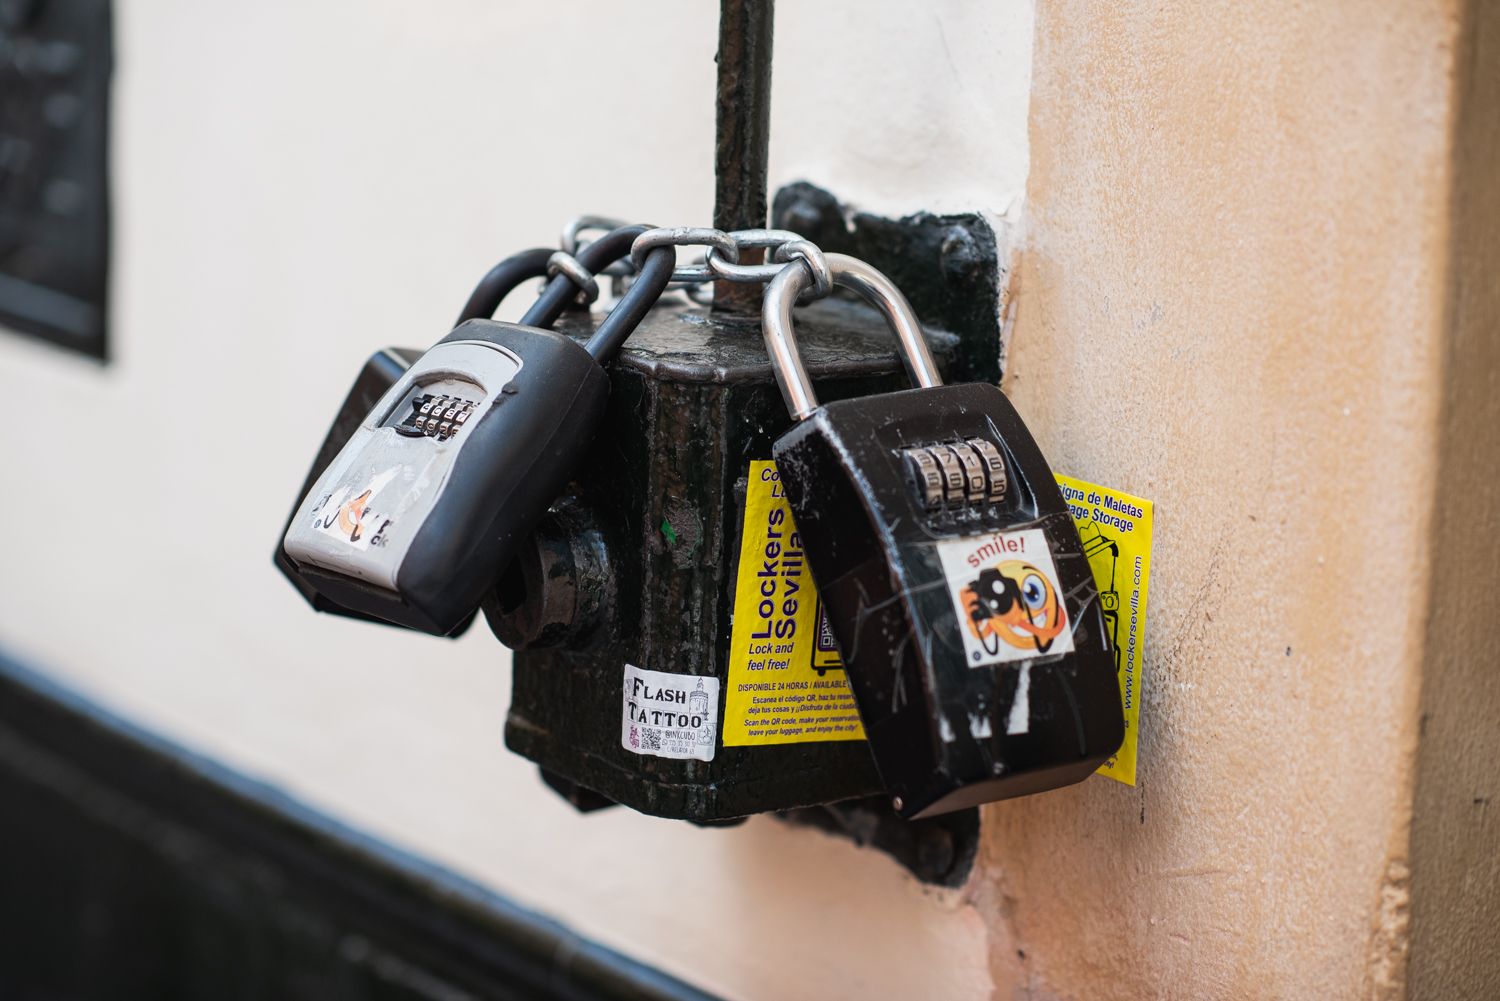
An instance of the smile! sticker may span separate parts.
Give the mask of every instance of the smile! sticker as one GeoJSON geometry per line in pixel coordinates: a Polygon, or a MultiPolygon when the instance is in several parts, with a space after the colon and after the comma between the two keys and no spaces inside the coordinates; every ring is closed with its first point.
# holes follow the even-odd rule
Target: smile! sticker
{"type": "Polygon", "coordinates": [[[948,587],[960,625],[967,662],[974,668],[1073,652],[1073,636],[1050,548],[1041,529],[1014,530],[942,542],[938,547],[948,587]]]}

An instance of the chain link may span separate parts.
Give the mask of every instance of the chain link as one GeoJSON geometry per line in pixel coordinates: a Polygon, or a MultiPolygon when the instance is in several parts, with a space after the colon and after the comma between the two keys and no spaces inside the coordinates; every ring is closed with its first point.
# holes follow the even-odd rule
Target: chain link
{"type": "Polygon", "coordinates": [[[598,299],[600,290],[596,277],[573,254],[561,250],[552,254],[548,260],[546,272],[549,279],[559,274],[566,275],[579,290],[574,302],[580,306],[588,306],[598,299]]]}
{"type": "Polygon", "coordinates": [[[804,300],[820,299],[831,294],[834,282],[830,267],[822,251],[814,244],[809,241],[800,239],[781,244],[772,252],[774,262],[785,265],[798,260],[805,265],[813,280],[813,287],[800,297],[804,300]]]}
{"type": "MultiPolygon", "coordinates": [[[[784,265],[775,264],[741,265],[737,260],[727,260],[712,246],[708,251],[706,263],[715,278],[738,283],[767,283],[778,274],[784,265]]],[[[763,249],[772,251],[784,244],[803,240],[800,234],[782,230],[755,229],[731,232],[729,235],[740,250],[751,249],[763,249]]]]}
{"type": "MultiPolygon", "coordinates": [[[[580,238],[583,233],[591,232],[606,233],[630,224],[628,220],[621,220],[605,216],[585,214],[571,219],[563,228],[560,241],[560,248],[565,254],[576,256],[588,243],[580,238]]],[[[599,273],[611,277],[620,277],[635,274],[638,269],[631,259],[623,258],[612,263],[599,273]]]]}
{"type": "MultiPolygon", "coordinates": [[[[739,248],[731,234],[711,228],[677,227],[648,230],[635,240],[631,249],[631,259],[639,268],[639,263],[649,251],[660,246],[707,246],[711,253],[717,251],[736,263],[739,259],[739,248]]],[[[704,269],[702,275],[696,266],[679,266],[673,273],[673,282],[693,282],[714,280],[712,273],[704,269]]]]}

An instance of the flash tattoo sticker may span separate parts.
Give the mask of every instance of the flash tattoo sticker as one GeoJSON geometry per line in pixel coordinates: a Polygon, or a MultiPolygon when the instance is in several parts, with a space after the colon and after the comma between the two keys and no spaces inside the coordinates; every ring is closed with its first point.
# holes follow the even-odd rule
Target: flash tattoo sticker
{"type": "Polygon", "coordinates": [[[1050,548],[1041,528],[974,536],[938,544],[947,587],[959,622],[967,662],[974,668],[1073,652],[1073,637],[1050,548]]]}
{"type": "Polygon", "coordinates": [[[719,678],[711,676],[696,676],[646,670],[627,663],[624,670],[621,747],[635,754],[682,759],[687,758],[711,762],[715,754],[719,695],[719,678]]]}

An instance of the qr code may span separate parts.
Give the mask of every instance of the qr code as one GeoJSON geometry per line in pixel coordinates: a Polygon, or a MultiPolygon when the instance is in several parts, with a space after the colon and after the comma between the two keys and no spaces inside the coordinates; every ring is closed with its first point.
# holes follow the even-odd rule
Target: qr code
{"type": "Polygon", "coordinates": [[[659,751],[662,747],[660,732],[653,729],[645,728],[641,730],[642,749],[649,751],[659,751]]]}

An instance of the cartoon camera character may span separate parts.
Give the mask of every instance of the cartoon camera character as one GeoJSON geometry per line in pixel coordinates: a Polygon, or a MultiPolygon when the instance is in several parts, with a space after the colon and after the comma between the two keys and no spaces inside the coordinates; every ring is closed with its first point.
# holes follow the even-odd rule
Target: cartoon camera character
{"type": "Polygon", "coordinates": [[[961,595],[969,616],[967,627],[991,655],[998,653],[1001,642],[1020,649],[1046,653],[1066,625],[1066,613],[1055,587],[1045,574],[1031,564],[1017,560],[1008,560],[980,571],[978,577],[967,584],[961,595]]]}

